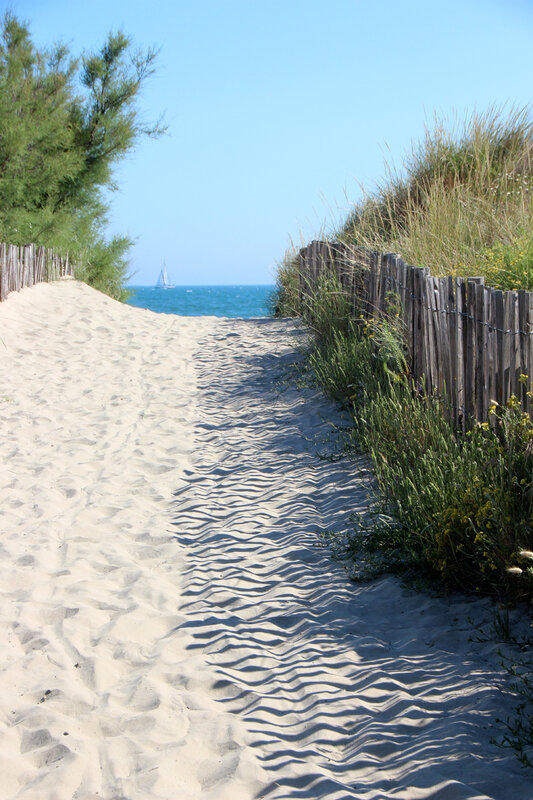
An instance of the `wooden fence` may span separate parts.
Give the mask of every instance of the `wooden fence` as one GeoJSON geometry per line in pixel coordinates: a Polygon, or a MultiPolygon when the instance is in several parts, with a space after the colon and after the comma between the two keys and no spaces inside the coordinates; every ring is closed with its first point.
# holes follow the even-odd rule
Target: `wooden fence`
{"type": "Polygon", "coordinates": [[[0,301],[5,300],[9,293],[25,287],[29,287],[39,282],[56,280],[61,277],[74,275],[73,267],[69,263],[68,257],[62,258],[49,249],[31,244],[23,246],[0,244],[0,301]]]}
{"type": "Polygon", "coordinates": [[[513,393],[528,412],[532,412],[531,391],[533,372],[533,291],[498,291],[484,285],[484,278],[433,277],[427,268],[409,266],[396,254],[383,254],[344,244],[315,241],[300,251],[300,297],[304,309],[306,299],[316,292],[322,271],[334,272],[350,302],[353,316],[366,318],[386,313],[392,294],[401,304],[410,368],[415,379],[425,378],[427,389],[446,393],[453,411],[456,427],[466,429],[473,418],[486,422],[491,401],[504,405],[513,393]]]}

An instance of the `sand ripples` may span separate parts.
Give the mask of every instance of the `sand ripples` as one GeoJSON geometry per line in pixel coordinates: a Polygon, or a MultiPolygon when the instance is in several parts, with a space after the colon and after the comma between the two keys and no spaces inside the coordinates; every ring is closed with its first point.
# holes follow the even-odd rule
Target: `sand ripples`
{"type": "Polygon", "coordinates": [[[508,799],[533,797],[529,781],[511,754],[491,745],[493,719],[513,708],[498,692],[498,644],[472,644],[470,615],[480,622],[491,620],[490,603],[434,599],[408,592],[390,578],[354,588],[320,542],[320,529],[344,530],[349,513],[368,509],[364,462],[326,460],[333,410],[316,392],[279,384],[295,354],[291,321],[247,321],[159,316],[119,304],[74,281],[15,292],[0,307],[0,352],[3,380],[0,397],[0,491],[2,495],[0,557],[0,800],[301,800],[362,798],[508,799]]]}
{"type": "MultiPolygon", "coordinates": [[[[249,740],[270,779],[258,796],[273,798],[472,798],[517,796],[505,773],[510,761],[489,743],[492,716],[499,699],[492,672],[497,665],[472,650],[466,617],[475,609],[468,602],[435,600],[403,590],[390,578],[359,589],[350,585],[322,547],[317,532],[322,529],[344,530],[350,511],[364,512],[368,501],[363,462],[322,460],[316,456],[328,435],[328,418],[335,414],[317,395],[275,383],[283,377],[285,361],[293,358],[294,343],[287,338],[288,322],[221,322],[195,353],[199,387],[193,475],[175,495],[174,510],[176,537],[187,549],[182,611],[193,640],[188,649],[202,653],[221,677],[211,688],[218,700],[247,723],[249,740]]],[[[474,611],[487,613],[487,604],[480,603],[474,611]]]]}

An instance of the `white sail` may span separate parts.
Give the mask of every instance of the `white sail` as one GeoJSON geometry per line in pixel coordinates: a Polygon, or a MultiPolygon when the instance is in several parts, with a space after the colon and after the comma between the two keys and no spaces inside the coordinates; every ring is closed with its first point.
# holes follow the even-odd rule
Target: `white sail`
{"type": "Polygon", "coordinates": [[[174,284],[170,281],[166,267],[165,263],[163,263],[163,267],[160,273],[157,283],[157,288],[174,288],[174,284]]]}

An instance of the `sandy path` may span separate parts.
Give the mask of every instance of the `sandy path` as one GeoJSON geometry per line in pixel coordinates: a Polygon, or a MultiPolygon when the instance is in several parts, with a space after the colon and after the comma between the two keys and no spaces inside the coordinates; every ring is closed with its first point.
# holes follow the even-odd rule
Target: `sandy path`
{"type": "Polygon", "coordinates": [[[533,798],[532,781],[511,754],[492,745],[494,716],[505,716],[513,707],[499,694],[497,645],[472,643],[469,616],[481,623],[491,619],[490,603],[431,599],[408,591],[389,578],[354,588],[319,543],[317,529],[344,527],[348,513],[366,506],[365,486],[355,463],[320,460],[316,454],[334,412],[316,395],[276,384],[293,352],[290,322],[178,318],[124,307],[73,281],[24,289],[0,305],[0,447],[1,471],[0,610],[0,798],[41,798],[48,800],[165,800],[262,798],[436,798],[440,800],[533,798]]]}

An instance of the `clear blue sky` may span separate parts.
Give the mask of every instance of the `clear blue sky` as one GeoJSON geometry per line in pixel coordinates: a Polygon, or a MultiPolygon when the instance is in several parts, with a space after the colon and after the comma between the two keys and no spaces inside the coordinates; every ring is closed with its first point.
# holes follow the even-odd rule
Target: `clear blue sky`
{"type": "Polygon", "coordinates": [[[437,114],[460,114],[505,103],[523,106],[532,101],[533,0],[404,0],[188,0],[12,0],[4,6],[29,23],[34,41],[40,46],[59,41],[69,44],[74,55],[101,46],[110,30],[123,29],[141,49],[151,45],[161,48],[157,70],[140,100],[145,118],[152,121],[163,112],[170,131],[163,139],[143,141],[117,172],[119,191],[113,195],[110,229],[136,238],[131,260],[132,284],[153,285],[164,259],[173,280],[179,284],[274,283],[275,266],[292,240],[306,242],[338,221],[360,197],[360,183],[370,191],[384,175],[384,159],[401,164],[403,154],[437,114]]]}

